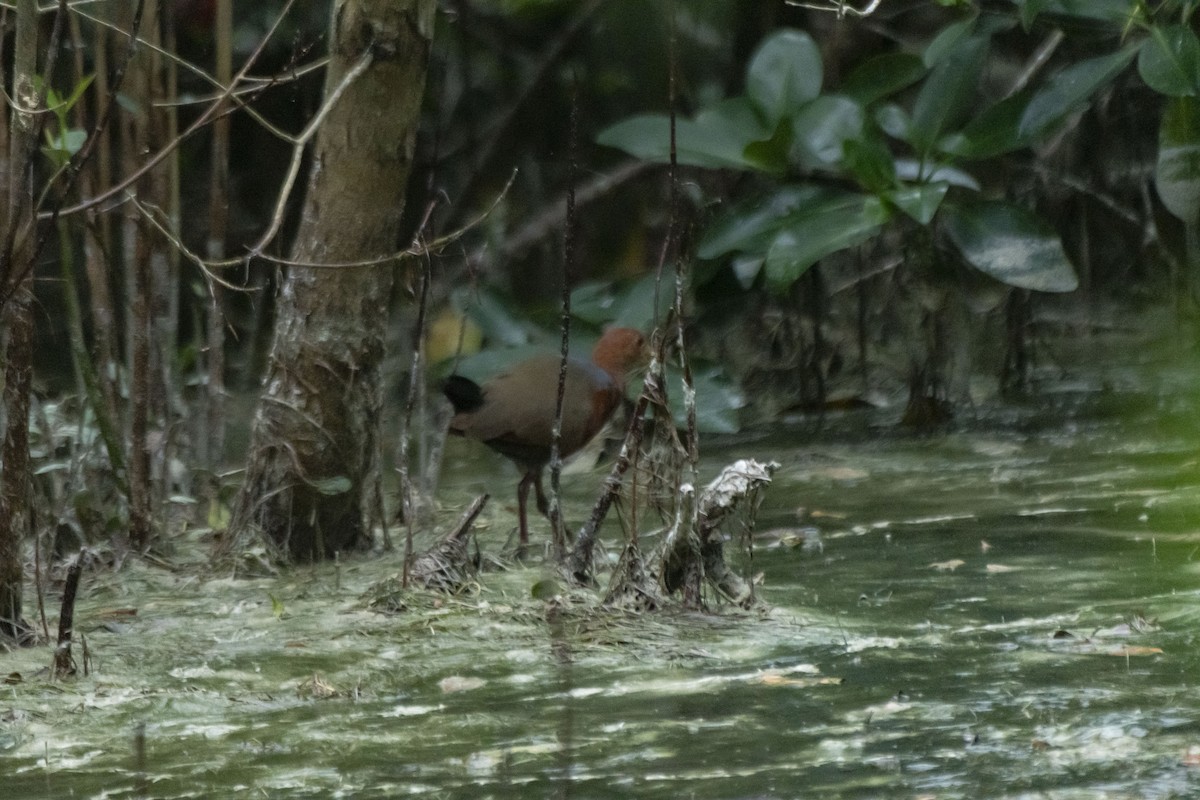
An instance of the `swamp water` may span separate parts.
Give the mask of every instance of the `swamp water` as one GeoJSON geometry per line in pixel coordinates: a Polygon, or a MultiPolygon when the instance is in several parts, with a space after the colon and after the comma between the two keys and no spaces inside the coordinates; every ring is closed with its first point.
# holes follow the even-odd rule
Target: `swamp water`
{"type": "MultiPolygon", "coordinates": [[[[91,650],[91,675],[62,683],[47,681],[48,647],[0,655],[0,674],[22,676],[0,690],[0,798],[236,797],[639,798],[1200,798],[1200,382],[1195,374],[1151,364],[1106,373],[1102,382],[1057,380],[1025,408],[1007,408],[933,438],[904,437],[880,421],[832,421],[825,434],[785,441],[779,432],[727,446],[706,445],[705,475],[741,455],[781,461],[774,484],[765,491],[750,571],[761,574],[765,613],[662,613],[638,618],[581,607],[553,613],[529,591],[544,575],[537,567],[482,575],[477,595],[451,599],[414,596],[407,611],[385,615],[368,609],[361,592],[398,570],[399,555],[296,570],[277,579],[224,581],[130,564],[119,575],[85,575],[76,621],[91,650]],[[144,773],[134,756],[134,734],[144,729],[144,773]]],[[[479,479],[458,477],[472,452],[463,450],[442,491],[465,500],[479,479]]],[[[493,530],[480,534],[484,550],[497,551],[512,515],[492,509],[493,530]]],[[[583,517],[590,481],[573,475],[568,515],[583,517]]],[[[511,471],[495,483],[496,503],[510,506],[511,471]]]]}

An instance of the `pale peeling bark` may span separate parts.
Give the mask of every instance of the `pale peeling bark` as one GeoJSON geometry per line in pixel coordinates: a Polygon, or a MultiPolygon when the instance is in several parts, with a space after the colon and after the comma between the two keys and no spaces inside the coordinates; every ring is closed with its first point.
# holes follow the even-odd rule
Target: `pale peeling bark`
{"type": "MultiPolygon", "coordinates": [[[[244,485],[235,505],[231,542],[240,547],[245,533],[257,530],[285,556],[300,560],[318,559],[369,544],[372,482],[377,478],[382,397],[380,376],[392,265],[340,268],[289,267],[278,301],[278,312],[268,372],[255,420],[244,485]]],[[[327,264],[374,259],[396,251],[405,189],[411,164],[433,28],[434,0],[343,0],[333,5],[331,61],[326,75],[326,97],[344,85],[346,76],[369,59],[365,69],[346,86],[319,131],[292,260],[327,264]]]]}

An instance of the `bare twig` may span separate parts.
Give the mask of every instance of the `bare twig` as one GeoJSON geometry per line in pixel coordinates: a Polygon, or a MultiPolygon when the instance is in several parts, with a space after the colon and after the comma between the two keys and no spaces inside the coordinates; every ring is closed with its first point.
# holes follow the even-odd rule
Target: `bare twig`
{"type": "MultiPolygon", "coordinates": [[[[226,100],[232,101],[239,110],[243,111],[263,128],[279,139],[294,144],[296,137],[282,130],[244,101],[243,96],[257,97],[268,89],[286,85],[325,67],[329,61],[328,55],[280,74],[262,77],[243,75],[236,81],[214,77],[194,63],[149,40],[139,36],[134,38],[139,47],[145,46],[175,65],[188,71],[215,88],[215,93],[190,96],[185,100],[155,102],[155,107],[176,107],[209,104],[226,100]]],[[[80,10],[77,6],[72,6],[73,14],[104,28],[127,35],[118,25],[80,10]]]]}
{"type": "Polygon", "coordinates": [[[75,669],[71,649],[74,624],[74,613],[78,587],[82,571],[83,552],[81,552],[72,561],[68,568],[60,612],[57,643],[54,654],[52,671],[55,679],[62,679],[75,673],[75,669]]]}
{"type": "MultiPolygon", "coordinates": [[[[225,335],[223,294],[219,283],[208,280],[209,297],[205,343],[207,375],[205,390],[205,429],[199,433],[199,439],[210,467],[216,468],[224,458],[225,440],[225,407],[224,349],[225,335]]],[[[228,194],[230,138],[230,119],[224,116],[213,123],[208,225],[205,256],[214,262],[224,258],[228,221],[228,194]]],[[[217,0],[215,32],[217,81],[226,87],[232,79],[233,0],[217,0]]],[[[207,277],[209,271],[201,269],[207,277]]]]}
{"type": "MultiPolygon", "coordinates": [[[[503,241],[500,251],[501,258],[506,259],[518,255],[549,236],[556,235],[565,222],[565,201],[561,195],[546,205],[542,211],[535,213],[511,235],[503,241]]],[[[648,162],[639,160],[630,160],[578,187],[575,192],[577,208],[582,207],[606,195],[654,166],[648,162]]],[[[485,252],[482,248],[471,253],[469,261],[476,263],[483,260],[485,252]]]]}
{"type": "MultiPolygon", "coordinates": [[[[415,515],[413,507],[413,493],[409,461],[409,450],[413,415],[417,402],[419,389],[424,380],[424,343],[432,267],[429,258],[421,260],[421,269],[419,274],[420,286],[417,319],[413,335],[413,349],[401,436],[398,460],[401,488],[401,514],[406,525],[404,564],[402,585],[405,589],[408,585],[410,564],[413,556],[413,540],[415,529],[415,515]]],[[[430,203],[426,209],[425,216],[418,230],[418,236],[428,223],[436,204],[430,203]]]]}
{"type": "MultiPolygon", "coordinates": [[[[515,168],[505,185],[489,207],[475,218],[457,230],[426,243],[419,237],[415,238],[410,246],[404,250],[373,258],[341,262],[315,262],[285,258],[266,254],[259,254],[263,259],[282,266],[322,269],[360,268],[380,265],[396,261],[406,256],[422,257],[439,252],[448,245],[462,238],[465,234],[485,221],[506,196],[516,178],[517,172],[515,168]]],[[[233,262],[221,262],[220,266],[229,265],[233,262]]],[[[237,263],[241,263],[242,259],[237,259],[237,263]]]]}
{"type": "Polygon", "coordinates": [[[414,560],[411,571],[412,578],[425,588],[454,594],[459,593],[470,585],[469,579],[478,566],[470,556],[468,547],[470,540],[469,534],[475,521],[488,501],[490,495],[484,494],[477,497],[463,514],[455,527],[436,545],[414,560]]]}
{"type": "Polygon", "coordinates": [[[590,584],[593,580],[593,556],[598,530],[612,504],[619,494],[624,476],[633,461],[633,455],[641,445],[644,432],[644,418],[649,405],[661,399],[661,390],[656,377],[661,374],[661,369],[655,371],[655,356],[652,352],[650,367],[645,378],[642,391],[631,415],[619,453],[604,482],[602,492],[593,508],[592,514],[576,536],[566,569],[568,577],[579,584],[590,584]]]}
{"type": "Polygon", "coordinates": [[[872,15],[880,6],[883,0],[872,0],[864,7],[860,9],[854,7],[844,0],[826,0],[826,2],[807,2],[803,0],[787,0],[788,5],[820,11],[835,12],[840,19],[848,15],[862,18],[872,15]]]}
{"type": "Polygon", "coordinates": [[[1010,87],[1006,96],[1010,96],[1020,92],[1047,62],[1064,38],[1062,30],[1055,27],[1040,44],[1028,60],[1021,72],[1010,87]]]}
{"type": "Polygon", "coordinates": [[[288,201],[299,173],[305,148],[310,140],[315,136],[321,125],[345,92],[369,67],[374,60],[373,50],[365,47],[362,56],[343,74],[339,83],[328,92],[325,99],[304,130],[297,138],[293,148],[292,160],[279,190],[275,207],[267,230],[254,245],[250,246],[248,258],[259,256],[275,237],[282,226],[288,201]]]}
{"type": "MultiPolygon", "coordinates": [[[[57,209],[52,212],[43,212],[39,216],[70,215],[104,203],[128,189],[171,154],[190,136],[209,124],[219,114],[224,112],[226,103],[232,92],[232,87],[238,84],[259,57],[297,0],[287,0],[284,7],[276,17],[267,33],[230,84],[186,130],[167,143],[140,166],[115,185],[73,205],[57,209]]],[[[82,163],[90,155],[93,138],[90,134],[84,146],[72,161],[82,163]]],[[[114,87],[113,98],[101,121],[106,121],[109,112],[115,102],[116,92],[114,87]]],[[[139,0],[139,11],[143,1],[139,0]]]]}
{"type": "Polygon", "coordinates": [[[562,465],[561,454],[561,433],[569,358],[569,343],[571,324],[571,302],[569,277],[573,272],[575,257],[575,177],[577,172],[578,140],[578,83],[574,82],[573,87],[568,140],[568,181],[566,203],[566,221],[561,278],[562,282],[560,304],[561,352],[551,444],[549,509],[556,563],[563,563],[566,551],[566,533],[562,515],[560,494],[562,465]]]}

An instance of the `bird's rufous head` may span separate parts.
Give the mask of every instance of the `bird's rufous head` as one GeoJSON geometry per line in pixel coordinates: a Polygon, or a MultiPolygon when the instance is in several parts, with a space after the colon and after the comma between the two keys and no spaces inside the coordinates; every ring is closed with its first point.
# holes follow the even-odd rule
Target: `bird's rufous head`
{"type": "Polygon", "coordinates": [[[614,327],[606,330],[594,348],[592,356],[593,361],[613,377],[618,383],[623,385],[628,371],[644,363],[647,359],[647,341],[641,332],[635,329],[622,327],[614,327]]]}

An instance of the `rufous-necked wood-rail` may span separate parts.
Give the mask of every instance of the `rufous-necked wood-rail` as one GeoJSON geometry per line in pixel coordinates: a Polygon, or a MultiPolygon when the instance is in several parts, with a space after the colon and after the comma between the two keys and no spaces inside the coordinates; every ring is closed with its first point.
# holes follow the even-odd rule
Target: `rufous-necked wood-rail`
{"type": "MultiPolygon", "coordinates": [[[[542,515],[549,511],[542,483],[543,468],[550,461],[561,356],[548,354],[525,359],[481,385],[459,375],[450,375],[442,388],[455,410],[448,432],[478,440],[513,461],[523,473],[517,490],[520,547],[528,544],[527,497],[531,485],[536,488],[537,506],[542,515]]],[[[602,428],[624,397],[627,372],[645,359],[646,339],[636,329],[608,328],[594,348],[590,361],[568,359],[559,449],[564,458],[583,448],[602,428]]]]}

